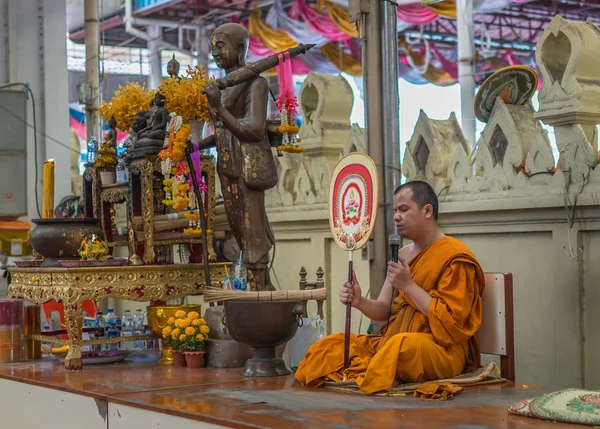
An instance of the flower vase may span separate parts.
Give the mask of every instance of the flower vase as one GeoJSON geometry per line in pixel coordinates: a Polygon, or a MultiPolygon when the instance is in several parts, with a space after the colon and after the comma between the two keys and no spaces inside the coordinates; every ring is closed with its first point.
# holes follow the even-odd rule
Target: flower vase
{"type": "Polygon", "coordinates": [[[190,137],[192,142],[198,142],[202,140],[203,136],[203,130],[205,123],[204,121],[192,120],[188,122],[188,123],[191,129],[191,133],[190,137]]]}
{"type": "Polygon", "coordinates": [[[176,366],[186,366],[186,358],[183,353],[177,350],[172,350],[173,364],[176,366]]]}
{"type": "Polygon", "coordinates": [[[116,181],[116,170],[109,170],[107,171],[100,171],[100,179],[103,186],[114,184],[116,181]]]}
{"type": "Polygon", "coordinates": [[[199,369],[197,368],[202,368],[204,365],[204,360],[205,352],[184,352],[186,364],[187,364],[188,368],[199,369]]]}

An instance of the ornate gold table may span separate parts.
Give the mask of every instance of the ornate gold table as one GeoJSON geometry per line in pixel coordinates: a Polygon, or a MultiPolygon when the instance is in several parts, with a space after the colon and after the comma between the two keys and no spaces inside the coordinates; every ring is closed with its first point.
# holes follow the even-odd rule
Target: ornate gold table
{"type": "MultiPolygon", "coordinates": [[[[65,369],[80,369],[82,365],[82,345],[102,344],[120,342],[121,338],[82,341],[83,316],[82,311],[83,301],[91,299],[97,301],[106,298],[116,298],[142,302],[173,299],[202,293],[206,287],[203,264],[177,264],[175,265],[157,265],[113,267],[65,268],[8,268],[12,279],[8,289],[8,297],[25,299],[35,304],[42,304],[52,300],[63,302],[66,328],[68,333],[68,340],[61,340],[53,337],[37,336],[31,338],[69,345],[69,350],[65,360],[65,369]]],[[[224,280],[227,263],[209,263],[212,287],[220,287],[224,280]]],[[[129,341],[139,339],[127,337],[129,341]]]]}

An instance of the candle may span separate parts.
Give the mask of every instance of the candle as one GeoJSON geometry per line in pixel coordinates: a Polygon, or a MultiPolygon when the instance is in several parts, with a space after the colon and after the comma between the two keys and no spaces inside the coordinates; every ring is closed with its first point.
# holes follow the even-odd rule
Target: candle
{"type": "Polygon", "coordinates": [[[43,188],[42,211],[42,218],[54,218],[54,176],[55,164],[54,159],[49,159],[44,163],[43,174],[43,188]]]}

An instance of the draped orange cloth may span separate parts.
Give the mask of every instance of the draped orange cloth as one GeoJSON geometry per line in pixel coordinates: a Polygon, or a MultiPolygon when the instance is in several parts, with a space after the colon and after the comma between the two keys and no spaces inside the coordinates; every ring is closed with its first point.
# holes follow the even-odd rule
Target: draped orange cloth
{"type": "Polygon", "coordinates": [[[474,336],[482,321],[482,296],[485,286],[484,273],[476,258],[462,242],[452,237],[443,237],[432,244],[409,262],[412,277],[414,282],[430,294],[432,298],[426,317],[418,310],[416,304],[401,290],[393,302],[389,322],[381,328],[380,335],[350,335],[350,363],[348,368],[343,372],[344,333],[337,333],[324,338],[311,346],[296,373],[296,379],[305,385],[315,387],[327,381],[355,380],[363,393],[369,394],[390,389],[395,379],[405,382],[420,382],[450,378],[465,372],[471,372],[480,366],[480,352],[474,336]]]}

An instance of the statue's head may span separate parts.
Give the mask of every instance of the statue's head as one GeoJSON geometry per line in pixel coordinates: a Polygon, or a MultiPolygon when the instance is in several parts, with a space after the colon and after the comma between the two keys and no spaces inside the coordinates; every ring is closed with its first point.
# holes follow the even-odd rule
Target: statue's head
{"type": "Polygon", "coordinates": [[[143,112],[139,112],[134,119],[132,126],[132,130],[137,133],[138,132],[145,128],[147,123],[146,117],[143,112]]]}
{"type": "Polygon", "coordinates": [[[212,54],[216,64],[220,68],[226,70],[236,66],[241,66],[245,65],[249,42],[249,35],[248,31],[243,25],[235,23],[228,23],[222,25],[215,29],[211,39],[211,44],[212,54]]]}
{"type": "Polygon", "coordinates": [[[178,76],[180,70],[180,66],[179,62],[175,59],[175,54],[173,54],[173,56],[171,60],[167,63],[167,72],[171,77],[174,76],[178,76]]]}
{"type": "Polygon", "coordinates": [[[110,126],[108,127],[112,129],[116,128],[116,121],[114,117],[112,117],[108,120],[107,125],[110,126]]]}
{"type": "Polygon", "coordinates": [[[152,101],[152,105],[154,105],[160,107],[164,107],[165,98],[163,94],[159,91],[157,91],[152,101]]]}

